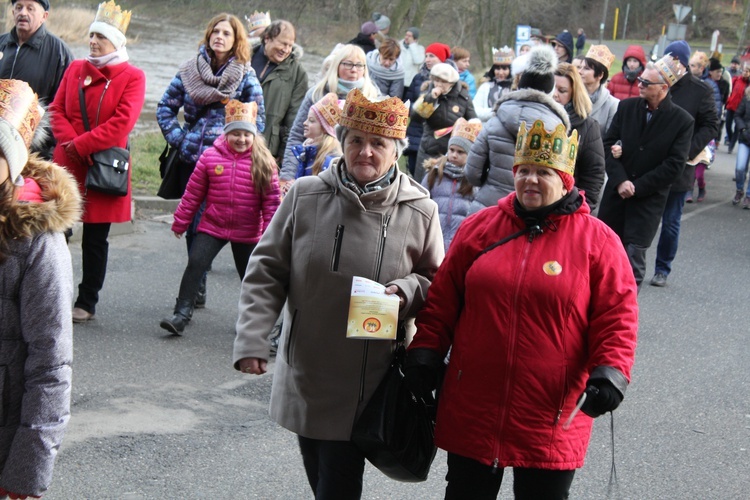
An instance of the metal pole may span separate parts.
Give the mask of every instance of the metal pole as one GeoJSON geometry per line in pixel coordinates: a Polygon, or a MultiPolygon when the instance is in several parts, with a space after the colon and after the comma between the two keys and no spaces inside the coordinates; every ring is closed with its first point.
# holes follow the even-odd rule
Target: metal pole
{"type": "Polygon", "coordinates": [[[602,21],[600,25],[599,35],[599,39],[598,44],[602,44],[603,41],[604,29],[606,21],[607,14],[608,0],[605,0],[604,5],[603,13],[602,17],[602,21]]]}
{"type": "Polygon", "coordinates": [[[623,40],[626,39],[627,25],[629,13],[630,6],[629,2],[626,7],[625,19],[624,19],[622,36],[621,37],[623,40]]]}

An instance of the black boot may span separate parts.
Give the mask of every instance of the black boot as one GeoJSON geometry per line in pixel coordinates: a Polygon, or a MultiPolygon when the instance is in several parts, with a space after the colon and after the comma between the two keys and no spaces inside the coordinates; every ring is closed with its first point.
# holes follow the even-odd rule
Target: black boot
{"type": "Polygon", "coordinates": [[[206,297],[207,293],[206,288],[207,273],[204,273],[200,283],[199,291],[196,294],[194,302],[194,307],[197,309],[205,308],[206,302],[206,297]]]}
{"type": "Polygon", "coordinates": [[[174,313],[171,317],[163,319],[160,323],[160,327],[174,334],[180,335],[182,333],[192,317],[193,309],[192,301],[177,298],[174,313]]]}

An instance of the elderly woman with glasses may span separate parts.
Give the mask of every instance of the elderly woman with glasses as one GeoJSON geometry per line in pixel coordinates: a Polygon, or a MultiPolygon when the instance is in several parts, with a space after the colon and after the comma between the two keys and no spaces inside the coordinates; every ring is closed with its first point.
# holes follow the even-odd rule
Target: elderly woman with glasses
{"type": "Polygon", "coordinates": [[[459,118],[471,119],[476,118],[476,114],[467,84],[459,80],[460,76],[455,67],[447,63],[439,63],[434,65],[430,71],[430,80],[423,88],[424,92],[414,104],[411,114],[412,121],[424,123],[423,133],[417,157],[414,176],[417,181],[421,182],[425,172],[424,167],[424,161],[445,155],[448,150],[448,144],[453,126],[459,118]]]}
{"type": "Polygon", "coordinates": [[[443,243],[437,204],[429,198],[428,192],[399,170],[397,162],[406,145],[407,107],[397,97],[373,102],[357,89],[349,93],[336,131],[344,155],[319,175],[302,177],[295,182],[251,256],[242,287],[233,359],[235,369],[252,374],[265,374],[270,351],[269,332],[283,309],[283,328],[274,370],[270,407],[271,419],[297,435],[307,477],[316,499],[360,499],[365,458],[350,439],[354,424],[387,371],[396,341],[388,339],[369,340],[347,338],[350,294],[354,276],[365,277],[386,285],[385,292],[400,297],[399,320],[413,318],[426,298],[427,290],[443,257],[443,243]]]}
{"type": "Polygon", "coordinates": [[[352,89],[359,89],[367,98],[371,99],[380,95],[380,91],[370,78],[366,62],[366,56],[363,50],[357,45],[348,44],[337,46],[331,54],[324,61],[322,71],[323,75],[318,84],[309,90],[305,96],[300,106],[288,137],[283,162],[281,168],[280,181],[283,195],[289,189],[296,177],[298,161],[295,157],[292,148],[305,142],[304,123],[307,119],[310,107],[332,91],[337,94],[339,99],[343,100],[352,89]]]}

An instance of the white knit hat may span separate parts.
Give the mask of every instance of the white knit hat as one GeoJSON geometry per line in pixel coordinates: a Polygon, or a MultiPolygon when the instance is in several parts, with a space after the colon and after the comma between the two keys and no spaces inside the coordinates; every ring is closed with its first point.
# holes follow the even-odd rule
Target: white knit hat
{"type": "Polygon", "coordinates": [[[125,46],[127,40],[125,35],[111,25],[103,22],[95,22],[89,27],[89,33],[96,33],[100,34],[109,40],[114,45],[115,49],[119,49],[125,46]]]}

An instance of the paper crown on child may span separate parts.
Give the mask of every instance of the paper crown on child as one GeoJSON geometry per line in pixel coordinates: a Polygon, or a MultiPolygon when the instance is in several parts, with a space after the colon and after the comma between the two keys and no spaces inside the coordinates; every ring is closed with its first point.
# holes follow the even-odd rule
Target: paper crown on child
{"type": "Polygon", "coordinates": [[[245,20],[247,21],[248,31],[248,35],[252,36],[258,32],[265,29],[271,24],[271,20],[270,11],[264,12],[260,12],[256,11],[249,17],[245,15],[245,20]]]}
{"type": "Polygon", "coordinates": [[[521,165],[536,165],[551,168],[572,176],[575,171],[575,165],[578,149],[578,133],[575,129],[569,138],[567,134],[565,125],[559,123],[552,132],[547,131],[542,120],[535,120],[529,130],[525,121],[521,122],[517,136],[513,167],[521,165]]]}
{"type": "Polygon", "coordinates": [[[311,108],[321,125],[327,134],[336,137],[335,131],[335,127],[339,122],[342,112],[341,107],[343,100],[340,104],[336,93],[327,93],[324,97],[314,104],[311,108]]]}
{"type": "Polygon", "coordinates": [[[26,82],[19,80],[0,80],[0,146],[9,166],[11,181],[18,184],[21,172],[28,161],[29,149],[36,129],[42,118],[44,111],[39,105],[37,96],[26,82]]]}
{"type": "Polygon", "coordinates": [[[616,56],[609,50],[607,46],[603,45],[592,45],[589,49],[585,57],[595,60],[601,64],[609,71],[612,64],[616,56]]]}
{"type": "Polygon", "coordinates": [[[342,114],[339,121],[340,126],[388,138],[401,139],[406,138],[406,131],[409,114],[409,109],[400,99],[393,97],[380,101],[374,102],[365,97],[359,89],[354,89],[347,94],[342,114]]]}
{"type": "Polygon", "coordinates": [[[499,49],[492,47],[493,59],[493,64],[495,65],[510,66],[515,56],[514,50],[506,45],[499,49]]]}
{"type": "Polygon", "coordinates": [[[671,54],[667,54],[653,64],[659,73],[664,79],[666,84],[670,87],[674,85],[684,74],[671,54]]]}
{"type": "MultiPolygon", "coordinates": [[[[99,4],[94,23],[102,23],[110,26],[121,33],[124,36],[129,26],[131,19],[132,11],[125,11],[112,0],[99,4]]],[[[101,34],[107,36],[106,32],[101,34]]]]}
{"type": "Polygon", "coordinates": [[[482,128],[482,124],[479,119],[473,118],[467,121],[465,118],[459,118],[454,125],[449,142],[449,146],[454,145],[461,147],[464,151],[468,153],[482,128]]]}
{"type": "Polygon", "coordinates": [[[257,103],[254,101],[247,103],[243,103],[237,100],[232,99],[225,105],[225,119],[224,134],[228,133],[234,130],[245,130],[257,135],[256,123],[258,108],[257,103]]]}

